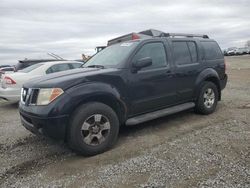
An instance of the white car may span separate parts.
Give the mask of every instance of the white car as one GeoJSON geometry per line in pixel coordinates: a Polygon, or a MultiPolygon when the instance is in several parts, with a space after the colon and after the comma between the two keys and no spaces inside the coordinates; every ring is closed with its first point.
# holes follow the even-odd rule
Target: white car
{"type": "Polygon", "coordinates": [[[17,102],[20,100],[20,96],[21,90],[23,84],[31,79],[43,76],[49,74],[58,72],[78,68],[82,66],[82,62],[72,61],[56,61],[52,62],[47,62],[36,64],[33,65],[26,68],[15,73],[2,75],[2,78],[0,84],[0,99],[3,99],[15,103],[13,102],[17,102]]]}
{"type": "Polygon", "coordinates": [[[3,74],[5,74],[14,73],[15,69],[14,67],[8,66],[9,67],[5,66],[7,67],[1,67],[0,70],[0,81],[1,83],[1,78],[3,74]]]}

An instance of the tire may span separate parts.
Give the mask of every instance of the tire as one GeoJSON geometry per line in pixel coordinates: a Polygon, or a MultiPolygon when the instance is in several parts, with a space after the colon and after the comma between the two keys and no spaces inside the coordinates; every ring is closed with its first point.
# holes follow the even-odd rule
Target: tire
{"type": "Polygon", "coordinates": [[[217,86],[213,83],[211,82],[207,82],[207,81],[203,83],[200,88],[199,94],[196,101],[195,111],[200,114],[202,114],[206,115],[210,114],[214,112],[216,108],[218,100],[218,90],[217,86]]]}
{"type": "Polygon", "coordinates": [[[92,103],[87,103],[80,106],[73,114],[70,123],[68,131],[68,143],[71,149],[72,149],[78,153],[86,156],[90,156],[105,152],[112,147],[115,143],[117,139],[119,132],[119,126],[120,128],[119,121],[117,115],[112,108],[102,103],[96,102],[90,102],[92,103]]]}

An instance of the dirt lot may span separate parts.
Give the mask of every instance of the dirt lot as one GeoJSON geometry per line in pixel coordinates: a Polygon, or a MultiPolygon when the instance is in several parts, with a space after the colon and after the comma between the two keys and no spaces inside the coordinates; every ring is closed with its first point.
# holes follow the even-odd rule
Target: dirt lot
{"type": "Polygon", "coordinates": [[[250,187],[250,55],[240,57],[227,57],[227,72],[229,76],[229,81],[227,87],[223,92],[222,100],[214,114],[207,116],[194,114],[192,110],[156,120],[136,126],[122,129],[120,135],[118,143],[113,149],[103,154],[88,158],[76,155],[70,151],[64,143],[34,136],[24,129],[20,124],[17,105],[12,105],[5,102],[0,102],[0,187],[108,187],[233,187],[250,187]]]}

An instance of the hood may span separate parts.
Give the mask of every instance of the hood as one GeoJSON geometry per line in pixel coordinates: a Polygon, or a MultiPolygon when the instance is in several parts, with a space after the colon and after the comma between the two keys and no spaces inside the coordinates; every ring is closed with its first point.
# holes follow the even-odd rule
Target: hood
{"type": "Polygon", "coordinates": [[[54,73],[31,80],[27,83],[24,84],[24,87],[29,88],[53,88],[57,87],[62,89],[65,90],[78,84],[87,82],[91,80],[91,77],[95,77],[95,75],[103,74],[115,71],[118,69],[109,68],[105,69],[95,68],[77,68],[79,69],[75,69],[61,72],[57,73],[54,73]]]}

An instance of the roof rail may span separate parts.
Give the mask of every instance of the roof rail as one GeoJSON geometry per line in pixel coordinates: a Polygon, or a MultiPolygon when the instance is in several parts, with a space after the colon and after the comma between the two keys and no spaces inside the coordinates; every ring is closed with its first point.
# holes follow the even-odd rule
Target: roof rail
{"type": "Polygon", "coordinates": [[[114,44],[131,40],[141,39],[145,39],[155,37],[189,37],[191,38],[198,37],[206,39],[210,38],[208,36],[208,35],[191,34],[177,33],[166,33],[158,30],[152,29],[147,29],[149,30],[142,31],[138,33],[132,32],[134,33],[131,33],[115,38],[108,41],[107,46],[113,45],[114,44]]]}
{"type": "Polygon", "coordinates": [[[166,33],[158,30],[152,29],[148,29],[150,30],[146,30],[138,33],[143,34],[155,37],[192,37],[190,38],[196,37],[205,38],[209,38],[208,35],[197,34],[193,34],[177,33],[166,33]]]}
{"type": "Polygon", "coordinates": [[[192,34],[178,33],[162,33],[160,37],[188,37],[195,38],[193,37],[207,38],[208,39],[209,38],[208,35],[200,34],[192,34]]]}

